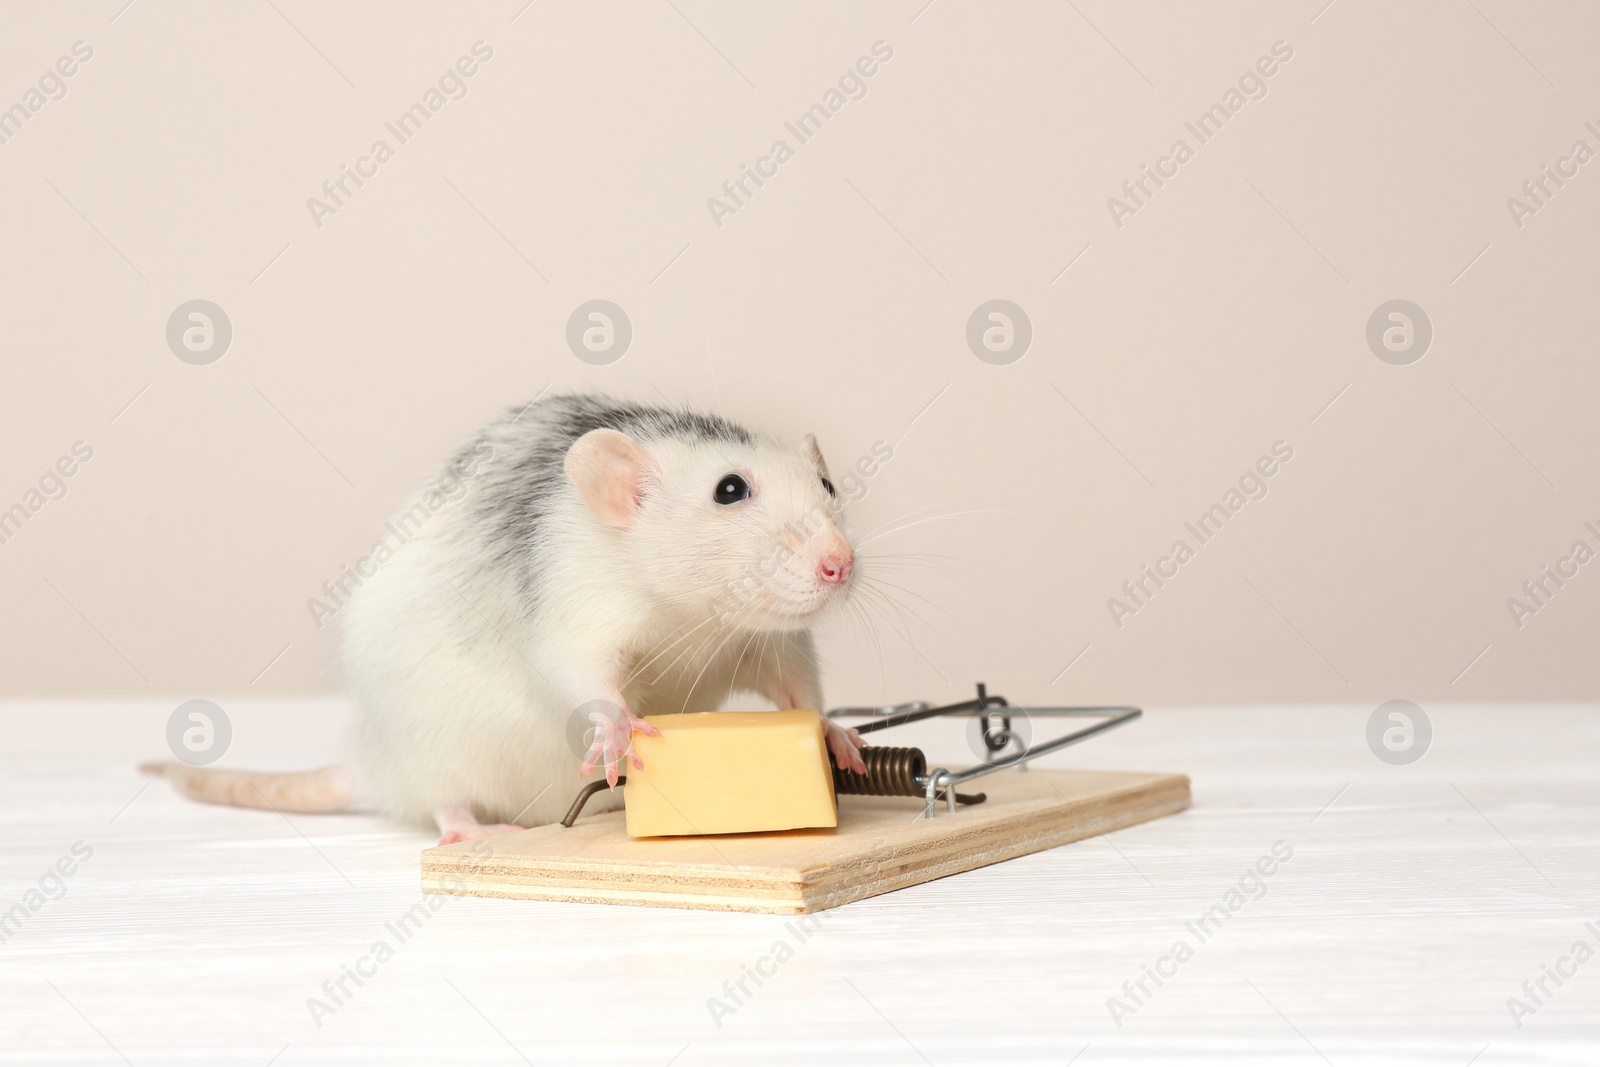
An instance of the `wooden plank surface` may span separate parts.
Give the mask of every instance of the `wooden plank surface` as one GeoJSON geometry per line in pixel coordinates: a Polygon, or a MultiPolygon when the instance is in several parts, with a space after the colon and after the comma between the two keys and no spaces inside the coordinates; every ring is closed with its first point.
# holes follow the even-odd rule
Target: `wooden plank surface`
{"type": "Polygon", "coordinates": [[[429,893],[790,914],[816,911],[1061,845],[1184,810],[1189,804],[1189,780],[1181,774],[1013,769],[982,779],[987,801],[924,819],[921,799],[841,796],[838,828],[699,837],[634,839],[626,835],[620,810],[581,819],[572,827],[544,826],[485,842],[466,842],[429,849],[422,855],[422,886],[429,893]]]}

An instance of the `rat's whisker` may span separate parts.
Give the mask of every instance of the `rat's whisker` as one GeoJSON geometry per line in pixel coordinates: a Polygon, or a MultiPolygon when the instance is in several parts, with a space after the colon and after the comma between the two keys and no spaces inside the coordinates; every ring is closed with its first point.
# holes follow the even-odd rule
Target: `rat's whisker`
{"type": "Polygon", "coordinates": [[[895,584],[874,576],[863,575],[861,580],[871,585],[895,589],[926,602],[929,606],[940,612],[963,629],[968,629],[967,625],[963,620],[951,613],[941,605],[925,596],[910,589],[895,584]]]}
{"type": "MultiPolygon", "coordinates": [[[[905,641],[906,645],[944,681],[948,684],[948,678],[938,668],[923,652],[909,633],[901,631],[880,607],[879,612],[892,629],[905,641]]],[[[873,602],[869,600],[864,602],[871,606],[873,602]]]]}
{"type": "Polygon", "coordinates": [[[941,508],[959,505],[978,496],[977,490],[957,494],[940,502],[931,502],[905,512],[859,535],[864,538],[869,537],[886,527],[904,521],[921,518],[935,513],[941,508]]]}
{"type": "Polygon", "coordinates": [[[903,532],[909,529],[932,522],[967,516],[991,514],[1014,515],[1019,513],[995,509],[981,509],[971,511],[942,514],[906,522],[904,524],[881,530],[868,537],[861,539],[857,545],[858,549],[884,537],[903,532]]]}
{"type": "Polygon", "coordinates": [[[720,654],[722,650],[737,634],[737,630],[729,629],[713,651],[704,657],[704,661],[700,670],[685,691],[684,710],[687,710],[688,703],[701,679],[720,654]]]}
{"type": "Polygon", "coordinates": [[[870,620],[865,615],[863,606],[853,599],[846,602],[851,614],[852,622],[859,625],[874,648],[880,667],[880,679],[882,690],[886,692],[888,688],[886,669],[882,645],[878,635],[870,620]]]}
{"type": "MultiPolygon", "coordinates": [[[[702,627],[715,620],[709,617],[694,626],[680,632],[669,641],[665,639],[656,646],[656,650],[646,659],[639,663],[627,677],[621,688],[636,680],[654,663],[670,649],[690,637],[702,627]]],[[[658,672],[656,680],[660,678],[662,672],[658,672]]]]}

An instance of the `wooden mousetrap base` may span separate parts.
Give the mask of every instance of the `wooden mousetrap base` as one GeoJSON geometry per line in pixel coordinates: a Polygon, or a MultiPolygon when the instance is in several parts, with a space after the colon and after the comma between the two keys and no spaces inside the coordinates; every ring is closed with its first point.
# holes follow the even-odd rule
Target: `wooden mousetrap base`
{"type": "Polygon", "coordinates": [[[429,893],[788,914],[813,912],[1093,836],[1181,811],[1190,803],[1189,779],[1178,774],[1010,769],[981,779],[987,801],[948,813],[942,801],[935,819],[923,819],[921,799],[840,796],[837,828],[698,837],[632,839],[625,834],[621,810],[579,819],[570,829],[555,823],[500,837],[431,848],[422,852],[422,888],[429,893]]]}

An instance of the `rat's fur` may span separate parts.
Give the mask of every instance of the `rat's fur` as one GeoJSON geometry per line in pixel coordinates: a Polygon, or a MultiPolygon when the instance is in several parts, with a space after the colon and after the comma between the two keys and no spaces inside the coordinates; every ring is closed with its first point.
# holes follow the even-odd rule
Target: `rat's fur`
{"type": "MultiPolygon", "coordinates": [[[[847,560],[851,554],[814,440],[794,449],[715,417],[632,405],[590,395],[549,398],[503,414],[459,450],[439,482],[422,490],[395,521],[411,539],[365,581],[344,612],[344,664],[356,715],[354,776],[343,802],[359,798],[402,820],[424,822],[443,808],[465,808],[482,821],[538,825],[559,819],[579,787],[589,702],[614,702],[637,715],[715,709],[735,690],[752,690],[782,707],[821,707],[820,679],[807,624],[849,585],[819,582],[816,562],[826,552],[847,560]],[[609,438],[595,430],[619,431],[643,463],[636,483],[618,484],[592,445],[609,438]],[[712,489],[726,473],[742,474],[754,490],[751,498],[731,507],[714,503],[712,489]],[[625,514],[617,526],[591,494],[616,489],[625,514]],[[427,520],[409,525],[420,503],[427,520]]],[[[176,765],[170,771],[183,790],[206,800],[206,773],[176,765]]],[[[344,806],[333,795],[300,810],[344,806]]],[[[597,811],[621,802],[615,793],[599,795],[597,811]]]]}

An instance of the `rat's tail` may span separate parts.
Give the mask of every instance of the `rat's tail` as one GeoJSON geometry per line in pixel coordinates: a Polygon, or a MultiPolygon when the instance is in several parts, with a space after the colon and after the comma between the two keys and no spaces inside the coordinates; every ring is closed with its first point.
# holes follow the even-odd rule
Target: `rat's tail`
{"type": "Polygon", "coordinates": [[[174,761],[142,763],[139,768],[142,773],[167,777],[177,791],[204,803],[302,813],[331,813],[350,809],[355,801],[354,781],[348,769],[341,765],[332,765],[309,771],[280,773],[201,768],[174,761]]]}

